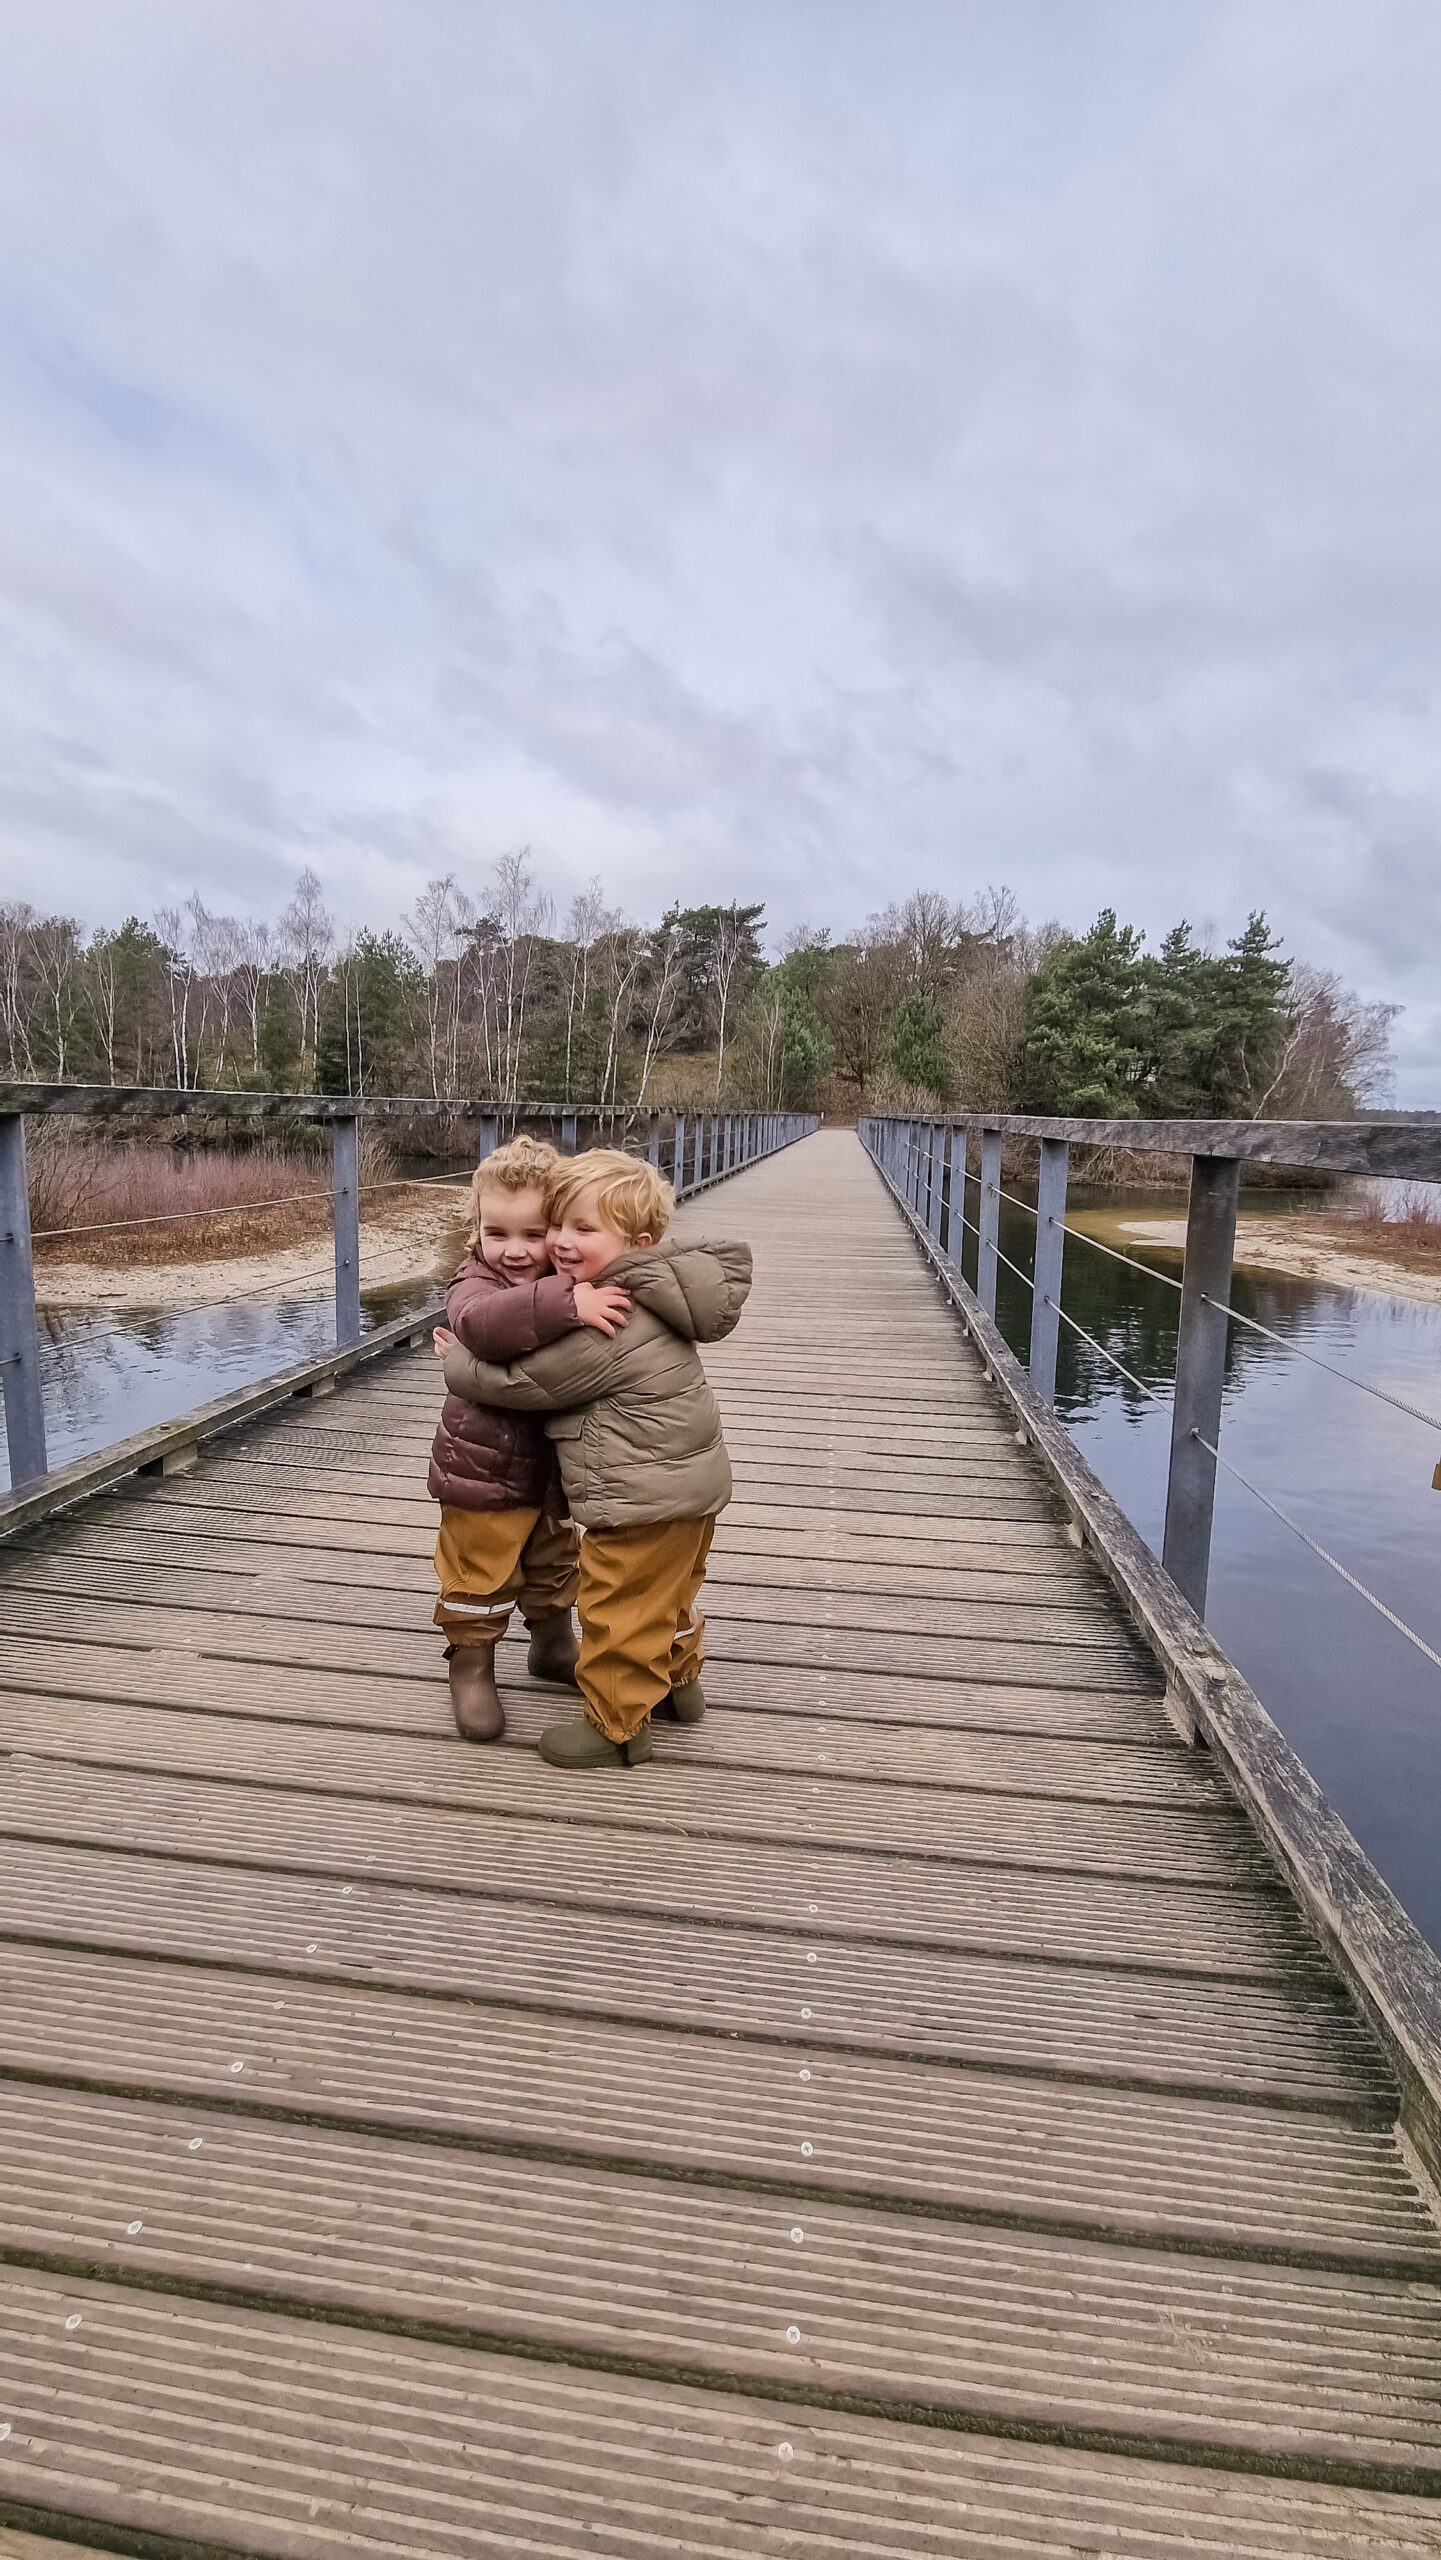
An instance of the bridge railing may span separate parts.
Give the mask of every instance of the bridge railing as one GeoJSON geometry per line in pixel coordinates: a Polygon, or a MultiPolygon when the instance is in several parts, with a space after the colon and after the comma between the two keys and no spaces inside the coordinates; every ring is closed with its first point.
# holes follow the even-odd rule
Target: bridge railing
{"type": "MultiPolygon", "coordinates": [[[[1028,1374],[1032,1391],[1053,1405],[1060,1326],[1066,1325],[1144,1396],[1161,1400],[1062,1306],[1063,1259],[1068,1241],[1139,1271],[1180,1298],[1162,1565],[1199,1616],[1205,1615],[1217,1466],[1229,1472],[1441,1669],[1441,1657],[1220,1453],[1219,1448],[1228,1329],[1233,1322],[1266,1335],[1270,1330],[1230,1304],[1240,1174],[1246,1163],[1431,1182],[1441,1181],[1441,1122],[1434,1117],[1335,1122],[1139,1122],[1004,1115],[968,1115],[934,1122],[879,1116],[861,1122],[859,1135],[908,1214],[943,1259],[959,1267],[963,1234],[976,1238],[978,1303],[994,1321],[1001,1264],[1032,1292],[1028,1374]],[[1075,1144],[1191,1159],[1183,1272],[1180,1281],[1066,1223],[1070,1147],[1075,1144]],[[1022,1139],[1039,1147],[1035,1204],[1003,1188],[1002,1146],[1022,1139]],[[1000,1211],[1003,1200],[1036,1222],[1032,1271],[1009,1260],[1000,1247],[1000,1211]],[[976,1216],[968,1216],[974,1182],[976,1216]]],[[[1441,1431],[1441,1419],[1362,1379],[1332,1368],[1331,1374],[1441,1431]]],[[[1303,1346],[1288,1341],[1289,1352],[1331,1370],[1303,1346]]]]}
{"type": "MultiPolygon", "coordinates": [[[[1212,1500],[1219,1449],[1220,1401],[1228,1324],[1252,1321],[1228,1302],[1240,1168],[1247,1161],[1428,1182],[1441,1179],[1441,1121],[1394,1119],[1349,1123],[1144,1123],[970,1115],[940,1121],[872,1117],[859,1132],[975,1346],[1020,1440],[1034,1447],[1068,1513],[1069,1536],[1095,1558],[1164,1674],[1167,1714],[1190,1742],[1207,1744],[1313,1928],[1381,2036],[1399,2077],[1402,2126],[1434,2181],[1441,2181],[1441,1964],[1203,1620],[1212,1500]],[[1164,1563],[1158,1560],[1092,1470],[1053,1408],[1063,1254],[1071,1242],[1111,1252],[1065,1221],[1068,1150],[1075,1143],[1191,1157],[1185,1267],[1179,1284],[1138,1261],[1131,1266],[1180,1293],[1180,1328],[1164,1563]],[[1033,1288],[1029,1371],[1013,1353],[994,1320],[1001,1262],[1033,1288]],[[1000,1206],[1008,1198],[1037,1222],[1034,1270],[1026,1274],[1000,1250],[1000,1206]],[[1036,1203],[1003,1189],[1002,1143],[1031,1139],[1042,1150],[1036,1203]],[[964,1234],[978,1244],[977,1291],[968,1286],[959,1263],[964,1234]]],[[[1239,1479],[1436,1665],[1441,1658],[1243,1475],[1239,1479]]],[[[1437,1418],[1359,1379],[1346,1380],[1438,1428],[1437,1418]]]]}
{"type": "MultiPolygon", "coordinates": [[[[693,1114],[565,1104],[501,1104],[485,1098],[365,1097],[237,1091],[24,1084],[0,1086],[0,1366],[12,1495],[4,1515],[13,1524],[16,1496],[43,1483],[49,1470],[36,1315],[25,1140],[26,1118],[64,1116],[108,1127],[182,1118],[254,1126],[316,1122],[331,1129],[330,1191],[291,1197],[329,1197],[334,1239],[336,1361],[306,1364],[268,1383],[277,1393],[319,1389],[361,1344],[360,1207],[362,1191],[409,1185],[361,1184],[360,1129],[433,1121],[473,1124],[478,1162],[522,1126],[554,1128],[563,1154],[574,1155],[595,1144],[619,1144],[665,1170],[679,1200],[711,1187],[812,1132],[819,1124],[813,1115],[719,1111],[693,1114]]],[[[256,1389],[201,1410],[217,1430],[231,1409],[252,1411],[256,1389]]],[[[226,1212],[178,1212],[166,1224],[182,1224],[190,1218],[286,1204],[259,1202],[226,1212]]],[[[166,1449],[178,1457],[187,1446],[181,1424],[167,1427],[166,1449]]],[[[375,1344],[410,1338],[411,1326],[405,1323],[386,1328],[375,1344]]],[[[104,1221],[116,1230],[151,1221],[104,1221]]]]}

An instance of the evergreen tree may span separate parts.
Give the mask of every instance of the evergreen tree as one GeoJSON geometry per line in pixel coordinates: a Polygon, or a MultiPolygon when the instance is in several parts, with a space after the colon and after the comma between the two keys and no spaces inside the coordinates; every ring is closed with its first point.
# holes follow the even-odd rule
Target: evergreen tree
{"type": "Polygon", "coordinates": [[[904,999],[897,1010],[892,1029],[888,1056],[891,1067],[905,1085],[931,1093],[944,1102],[951,1090],[951,1071],[945,1043],[945,1020],[939,1004],[932,998],[917,994],[904,999]]]}
{"type": "Polygon", "coordinates": [[[1135,928],[1118,926],[1114,910],[1107,908],[1083,939],[1065,938],[1043,959],[1027,988],[1019,1072],[1021,1110],[1092,1117],[1135,1117],[1143,1110],[1140,1093],[1150,1062],[1147,1028],[1139,1008],[1141,982],[1140,935],[1135,928]]]}
{"type": "Polygon", "coordinates": [[[398,934],[363,931],[334,967],[322,1002],[316,1062],[317,1090],[330,1093],[396,1094],[404,1089],[413,1031],[410,989],[415,973],[415,960],[398,934]]]}

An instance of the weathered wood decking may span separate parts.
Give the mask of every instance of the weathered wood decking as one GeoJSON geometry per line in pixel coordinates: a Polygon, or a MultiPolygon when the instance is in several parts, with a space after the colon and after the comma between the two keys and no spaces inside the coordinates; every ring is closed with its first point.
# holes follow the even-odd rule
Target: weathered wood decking
{"type": "Polygon", "coordinates": [[[265,2553],[1441,2554],[1441,2240],[1396,2141],[1387,2066],[1308,1939],[1237,1810],[1163,1717],[1159,1680],[1006,1424],[854,1139],[837,1133],[778,1156],[683,1214],[756,1244],[759,1282],[744,1327],[708,1364],[725,1401],[738,1481],[710,1583],[712,1717],[633,1776],[564,1781],[524,1748],[566,1699],[512,1678],[513,1749],[468,1751],[450,1736],[432,1600],[423,1464],[439,1382],[428,1352],[399,1357],[206,1452],[193,1474],[105,1495],[0,1554],[1,2059],[0,2549],[27,2528],[118,2551],[207,2547],[265,2553]]]}

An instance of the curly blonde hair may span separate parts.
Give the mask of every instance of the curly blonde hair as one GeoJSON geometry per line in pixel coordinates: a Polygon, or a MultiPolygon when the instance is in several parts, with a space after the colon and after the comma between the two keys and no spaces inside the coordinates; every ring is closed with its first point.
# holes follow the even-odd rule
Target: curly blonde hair
{"type": "Polygon", "coordinates": [[[474,1255],[480,1245],[482,1192],[487,1189],[515,1194],[531,1189],[539,1190],[548,1205],[551,1188],[563,1162],[556,1149],[547,1142],[522,1134],[491,1152],[477,1167],[472,1179],[471,1223],[467,1237],[467,1250],[474,1255]]]}
{"type": "Polygon", "coordinates": [[[584,1194],[594,1194],[601,1217],[631,1243],[645,1233],[658,1242],[669,1224],[674,1205],[672,1186],[650,1163],[611,1148],[595,1148],[561,1164],[548,1185],[548,1206],[552,1226],[561,1222],[566,1208],[584,1194]]]}

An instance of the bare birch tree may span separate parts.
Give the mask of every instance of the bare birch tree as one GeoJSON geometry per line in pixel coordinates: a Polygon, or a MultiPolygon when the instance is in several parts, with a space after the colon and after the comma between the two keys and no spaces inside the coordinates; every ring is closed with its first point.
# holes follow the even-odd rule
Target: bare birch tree
{"type": "Polygon", "coordinates": [[[302,1079],[308,1072],[313,1083],[321,986],[335,939],[334,919],[324,905],[321,881],[309,866],[300,874],[292,900],[280,920],[281,973],[290,987],[297,1008],[302,1079]]]}
{"type": "Polygon", "coordinates": [[[247,919],[236,927],[234,974],[237,997],[243,1008],[249,1029],[252,1073],[258,1077],[260,1064],[260,1025],[261,999],[266,983],[276,966],[275,940],[271,926],[263,920],[247,919]]]}
{"type": "Polygon", "coordinates": [[[475,930],[474,907],[451,874],[430,881],[417,899],[413,913],[403,919],[405,933],[421,965],[424,995],[427,1061],[433,1097],[437,1099],[457,1091],[461,993],[460,956],[465,941],[475,930]]]}

